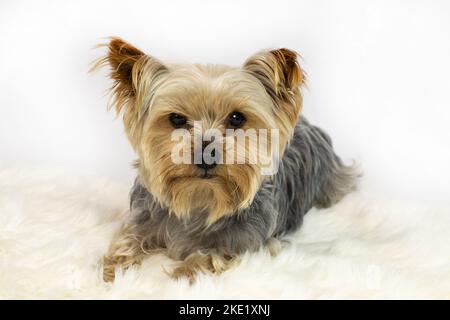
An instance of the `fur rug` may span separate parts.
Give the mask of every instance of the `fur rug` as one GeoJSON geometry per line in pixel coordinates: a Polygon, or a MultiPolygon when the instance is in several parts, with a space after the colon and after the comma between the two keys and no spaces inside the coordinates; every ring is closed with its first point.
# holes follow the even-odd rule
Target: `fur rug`
{"type": "Polygon", "coordinates": [[[187,280],[171,280],[162,269],[170,267],[171,261],[162,255],[148,258],[141,267],[119,274],[113,284],[102,283],[98,262],[127,209],[129,186],[119,185],[102,179],[36,171],[4,169],[0,171],[0,298],[27,299],[90,299],[170,299],[224,298],[229,299],[280,299],[391,298],[450,298],[450,213],[448,209],[435,209],[423,205],[401,204],[377,200],[360,191],[349,195],[334,207],[324,210],[311,210],[307,215],[302,229],[288,238],[289,242],[278,256],[273,258],[264,251],[245,255],[240,265],[219,276],[201,275],[192,286],[187,280]]]}

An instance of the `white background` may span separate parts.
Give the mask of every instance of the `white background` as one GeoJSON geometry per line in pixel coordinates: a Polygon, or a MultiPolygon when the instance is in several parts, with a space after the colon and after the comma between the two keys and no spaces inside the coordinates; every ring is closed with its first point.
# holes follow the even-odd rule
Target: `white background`
{"type": "Polygon", "coordinates": [[[103,95],[110,84],[102,72],[93,75],[87,73],[90,62],[101,55],[103,51],[91,49],[97,44],[106,41],[101,37],[120,36],[152,55],[169,62],[205,62],[239,65],[251,54],[263,48],[286,47],[299,51],[303,57],[302,67],[308,72],[309,88],[305,95],[304,114],[331,134],[338,152],[345,160],[356,159],[364,171],[363,185],[371,190],[399,198],[445,201],[449,199],[450,163],[450,1],[343,0],[339,1],[199,1],[2,1],[0,7],[0,167],[29,166],[62,168],[70,172],[91,173],[129,183],[135,174],[130,165],[135,157],[125,138],[121,121],[106,111],[107,98],[103,95]]]}

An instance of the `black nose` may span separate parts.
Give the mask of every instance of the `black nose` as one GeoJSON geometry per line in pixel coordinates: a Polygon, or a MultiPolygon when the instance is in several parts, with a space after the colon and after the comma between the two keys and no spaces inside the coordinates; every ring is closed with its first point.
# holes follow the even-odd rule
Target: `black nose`
{"type": "MultiPolygon", "coordinates": [[[[212,162],[211,164],[206,163],[205,161],[203,152],[205,148],[207,145],[207,143],[203,143],[202,150],[202,159],[201,163],[196,164],[196,166],[203,170],[208,170],[212,169],[217,166],[217,164],[216,162],[212,162]]],[[[213,149],[211,153],[211,157],[215,157],[215,149],[213,149]]],[[[209,160],[208,162],[210,162],[209,160]]]]}
{"type": "Polygon", "coordinates": [[[202,160],[202,163],[196,164],[199,168],[204,170],[208,170],[212,169],[218,165],[215,163],[210,164],[204,163],[202,160]]]}

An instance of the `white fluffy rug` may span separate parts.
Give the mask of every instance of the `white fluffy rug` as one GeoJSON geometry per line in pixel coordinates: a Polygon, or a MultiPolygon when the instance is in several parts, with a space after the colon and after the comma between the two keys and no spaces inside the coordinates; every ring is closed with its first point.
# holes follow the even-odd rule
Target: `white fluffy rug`
{"type": "Polygon", "coordinates": [[[189,285],[187,280],[173,281],[163,271],[161,266],[168,266],[172,261],[162,256],[151,257],[138,269],[132,269],[119,276],[113,285],[102,283],[97,262],[107,248],[110,239],[127,207],[129,186],[116,185],[109,181],[19,170],[1,170],[0,175],[0,298],[43,298],[47,299],[86,298],[150,298],[165,299],[230,298],[234,299],[253,298],[275,299],[334,298],[450,298],[450,215],[448,210],[435,210],[421,206],[402,205],[371,200],[361,192],[351,194],[335,207],[325,210],[312,210],[307,215],[302,229],[290,238],[291,243],[274,259],[264,252],[246,255],[240,265],[220,276],[201,275],[195,284],[189,285]]]}

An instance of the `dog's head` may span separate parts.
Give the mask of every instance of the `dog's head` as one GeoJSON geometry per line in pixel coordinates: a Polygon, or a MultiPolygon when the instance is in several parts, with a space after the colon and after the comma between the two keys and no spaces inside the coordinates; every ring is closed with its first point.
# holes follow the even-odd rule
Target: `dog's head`
{"type": "Polygon", "coordinates": [[[302,104],[300,88],[306,78],[298,63],[296,53],[287,49],[263,51],[249,58],[242,67],[232,67],[221,65],[167,65],[118,38],[113,38],[108,45],[108,54],[98,61],[96,66],[109,65],[111,70],[113,105],[118,113],[122,113],[128,138],[139,157],[138,166],[142,182],[158,201],[171,212],[179,216],[188,215],[195,211],[210,214],[207,221],[211,222],[225,215],[234,213],[250,204],[264,178],[261,170],[267,159],[273,160],[281,156],[292,135],[302,104]],[[181,150],[191,161],[174,161],[174,156],[181,150]],[[257,134],[253,144],[248,140],[249,132],[257,134]],[[261,139],[260,132],[265,132],[267,139],[261,139]],[[279,134],[276,138],[270,133],[275,130],[279,134]]]}

